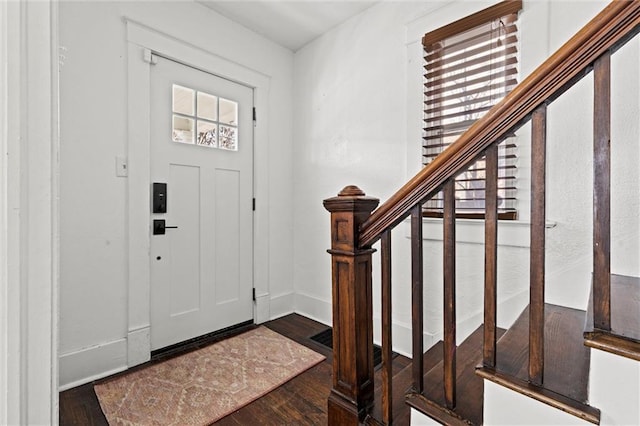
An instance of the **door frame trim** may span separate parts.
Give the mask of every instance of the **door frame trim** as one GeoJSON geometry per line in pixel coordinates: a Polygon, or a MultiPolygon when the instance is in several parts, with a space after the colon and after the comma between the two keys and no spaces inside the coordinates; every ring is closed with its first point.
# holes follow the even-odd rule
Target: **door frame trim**
{"type": "Polygon", "coordinates": [[[1,2],[0,7],[0,60],[3,65],[0,71],[0,232],[0,424],[55,424],[58,420],[58,346],[60,234],[59,183],[60,170],[59,155],[59,76],[58,1],[43,2],[1,2]]]}
{"type": "MultiPolygon", "coordinates": [[[[254,124],[254,162],[253,185],[254,195],[263,206],[267,206],[269,198],[268,112],[270,76],[249,68],[161,31],[150,27],[125,17],[127,48],[128,84],[127,88],[128,144],[127,152],[129,167],[127,200],[128,208],[128,301],[127,366],[131,367],[150,360],[150,231],[151,227],[150,200],[150,77],[152,64],[143,59],[151,52],[175,61],[252,88],[254,92],[254,107],[260,110],[260,120],[254,124]]],[[[254,319],[257,324],[270,319],[269,292],[269,259],[268,255],[269,239],[269,213],[267,207],[255,210],[253,217],[253,284],[258,296],[254,306],[254,319]]]]}

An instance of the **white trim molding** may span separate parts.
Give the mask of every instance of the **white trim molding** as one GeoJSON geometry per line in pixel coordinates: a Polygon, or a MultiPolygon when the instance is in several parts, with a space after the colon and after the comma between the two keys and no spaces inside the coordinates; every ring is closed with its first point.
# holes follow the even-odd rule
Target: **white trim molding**
{"type": "Polygon", "coordinates": [[[58,424],[57,366],[58,220],[58,115],[57,24],[57,2],[1,2],[0,7],[0,59],[2,66],[0,73],[0,120],[2,158],[0,162],[0,303],[0,424],[58,424]]]}

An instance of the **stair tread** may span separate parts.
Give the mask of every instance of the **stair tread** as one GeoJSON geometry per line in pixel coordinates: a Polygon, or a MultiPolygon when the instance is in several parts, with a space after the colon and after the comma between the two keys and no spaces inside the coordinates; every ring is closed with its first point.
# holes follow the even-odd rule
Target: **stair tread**
{"type": "MultiPolygon", "coordinates": [[[[453,410],[449,410],[445,407],[444,396],[444,383],[442,355],[443,346],[440,342],[426,353],[433,354],[438,357],[439,361],[434,367],[428,370],[424,377],[425,386],[423,395],[412,394],[408,396],[407,402],[412,406],[433,418],[447,424],[465,423],[482,424],[483,412],[483,380],[475,374],[475,367],[482,359],[483,326],[480,326],[456,348],[456,366],[457,402],[456,406],[453,410]]],[[[505,331],[499,328],[498,336],[502,335],[505,331]]]]}
{"type": "Polygon", "coordinates": [[[611,331],[606,331],[594,329],[593,310],[593,290],[590,295],[586,323],[584,330],[585,343],[589,346],[604,350],[640,361],[640,314],[640,278],[611,274],[611,331]]]}
{"type": "Polygon", "coordinates": [[[531,385],[528,380],[528,346],[529,324],[529,307],[527,307],[513,325],[498,342],[497,353],[497,361],[495,369],[480,367],[477,373],[483,377],[589,421],[596,423],[599,421],[599,411],[588,405],[588,387],[590,360],[590,350],[583,345],[582,332],[585,316],[585,311],[545,303],[545,356],[543,386],[531,385]]]}
{"type": "MultiPolygon", "coordinates": [[[[545,346],[544,387],[552,391],[571,398],[580,402],[586,402],[588,398],[588,377],[590,358],[590,350],[583,345],[582,333],[585,311],[549,304],[545,304],[545,346]]],[[[506,334],[498,342],[496,370],[523,380],[528,381],[528,357],[529,307],[527,307],[506,334]]]]}

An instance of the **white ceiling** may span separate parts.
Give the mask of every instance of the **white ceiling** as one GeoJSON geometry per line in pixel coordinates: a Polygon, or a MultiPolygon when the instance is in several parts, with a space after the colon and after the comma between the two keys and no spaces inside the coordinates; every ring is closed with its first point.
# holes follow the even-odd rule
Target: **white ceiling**
{"type": "Polygon", "coordinates": [[[308,43],[329,30],[373,5],[378,1],[350,0],[335,1],[305,0],[203,0],[196,0],[201,4],[212,9],[238,23],[295,52],[308,43]]]}

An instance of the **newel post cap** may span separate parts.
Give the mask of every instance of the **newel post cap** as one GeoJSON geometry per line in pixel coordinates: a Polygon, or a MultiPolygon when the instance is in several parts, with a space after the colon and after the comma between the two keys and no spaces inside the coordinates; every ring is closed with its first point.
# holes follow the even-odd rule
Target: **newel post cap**
{"type": "Polygon", "coordinates": [[[348,196],[366,196],[365,192],[361,190],[358,186],[354,185],[347,185],[342,189],[338,195],[339,196],[343,197],[348,196]]]}
{"type": "Polygon", "coordinates": [[[364,212],[369,213],[377,207],[379,203],[379,199],[366,196],[365,192],[355,185],[348,185],[341,190],[336,197],[329,198],[324,200],[323,203],[325,207],[329,212],[348,211],[356,212],[360,213],[364,212]]]}

